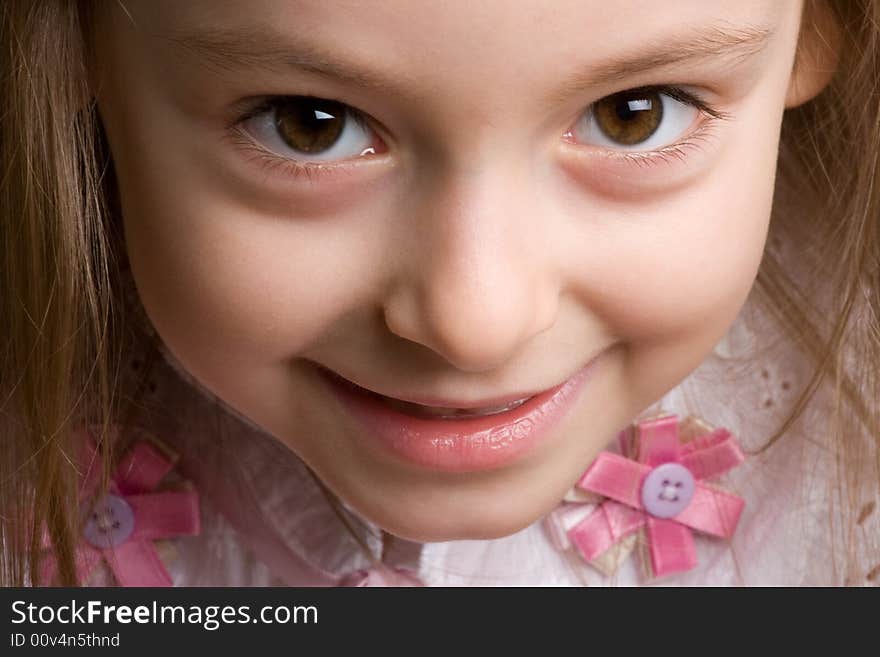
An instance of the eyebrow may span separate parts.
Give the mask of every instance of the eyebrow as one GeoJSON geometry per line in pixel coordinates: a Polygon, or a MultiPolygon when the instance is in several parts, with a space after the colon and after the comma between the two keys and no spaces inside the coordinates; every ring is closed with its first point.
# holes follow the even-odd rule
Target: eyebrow
{"type": "MultiPolygon", "coordinates": [[[[403,95],[414,80],[401,72],[384,73],[351,61],[343,61],[334,51],[309,42],[293,40],[277,32],[263,29],[200,27],[190,30],[179,30],[163,36],[172,43],[189,51],[206,64],[228,70],[255,69],[282,70],[295,69],[361,89],[395,95],[403,95]]],[[[549,95],[546,100],[551,103],[559,102],[585,89],[608,86],[647,71],[675,66],[696,66],[719,60],[736,65],[754,57],[765,49],[774,32],[769,25],[734,25],[719,23],[665,37],[656,37],[643,43],[636,50],[593,64],[549,95]]]]}

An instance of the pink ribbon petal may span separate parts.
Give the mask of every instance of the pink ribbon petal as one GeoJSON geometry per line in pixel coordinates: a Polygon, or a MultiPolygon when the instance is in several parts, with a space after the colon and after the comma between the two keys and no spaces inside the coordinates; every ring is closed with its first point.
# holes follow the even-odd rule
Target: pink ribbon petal
{"type": "MultiPolygon", "coordinates": [[[[101,561],[103,557],[100,551],[87,544],[82,544],[76,548],[76,553],[74,559],[76,571],[80,581],[80,583],[84,583],[88,576],[97,566],[101,561]]],[[[56,557],[50,552],[46,552],[40,562],[40,581],[42,586],[51,586],[55,584],[58,573],[56,557]]]]}
{"type": "Polygon", "coordinates": [[[703,533],[723,538],[730,538],[734,532],[745,504],[741,498],[725,491],[698,482],[693,498],[687,508],[676,516],[673,520],[703,533]]]}
{"type": "Polygon", "coordinates": [[[173,583],[152,542],[143,540],[131,540],[111,550],[103,550],[104,555],[114,574],[119,585],[125,587],[169,587],[173,583]]]}
{"type": "Polygon", "coordinates": [[[688,528],[671,519],[662,519],[649,516],[647,522],[647,533],[650,551],[652,571],[656,577],[662,577],[679,572],[690,570],[697,565],[696,553],[693,536],[688,528]]]}
{"type": "Polygon", "coordinates": [[[80,489],[82,498],[90,496],[98,486],[101,473],[101,461],[98,455],[98,449],[97,444],[91,432],[88,427],[83,427],[77,434],[79,438],[78,444],[81,446],[81,452],[79,456],[79,464],[84,473],[80,489]]]}
{"type": "Polygon", "coordinates": [[[652,468],[663,463],[678,460],[680,449],[678,426],[678,418],[674,415],[669,415],[642,423],[638,426],[639,438],[639,461],[652,468]]]}
{"type": "Polygon", "coordinates": [[[681,464],[688,468],[697,480],[710,479],[726,472],[743,462],[745,457],[736,441],[728,430],[720,428],[708,436],[698,438],[684,446],[680,460],[681,464]]]}
{"type": "Polygon", "coordinates": [[[638,530],[645,522],[645,514],[638,510],[634,510],[623,504],[608,500],[568,532],[569,539],[587,561],[592,561],[598,558],[620,540],[626,536],[638,530]]]}
{"type": "Polygon", "coordinates": [[[173,463],[153,445],[143,440],[136,443],[122,458],[116,470],[114,478],[122,495],[126,496],[149,492],[155,488],[173,467],[173,463]]]}
{"type": "Polygon", "coordinates": [[[197,535],[200,531],[200,522],[198,496],[195,491],[187,490],[185,491],[171,491],[129,496],[125,498],[132,508],[136,519],[134,532],[129,540],[155,540],[180,535],[197,535]]]}
{"type": "Polygon", "coordinates": [[[597,493],[637,509],[642,509],[640,497],[641,485],[644,478],[651,469],[647,466],[636,462],[619,455],[607,452],[601,452],[576,485],[586,490],[597,493]]]}

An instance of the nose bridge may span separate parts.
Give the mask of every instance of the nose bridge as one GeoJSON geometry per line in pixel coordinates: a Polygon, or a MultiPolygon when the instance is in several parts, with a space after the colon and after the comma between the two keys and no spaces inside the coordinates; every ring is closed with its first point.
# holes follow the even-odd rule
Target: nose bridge
{"type": "Polygon", "coordinates": [[[411,195],[414,210],[407,216],[404,265],[384,306],[387,327],[397,335],[430,348],[461,371],[488,371],[512,359],[528,341],[554,323],[558,298],[545,256],[535,238],[541,233],[533,220],[539,215],[529,186],[517,185],[510,178],[510,168],[482,161],[479,166],[471,162],[425,178],[429,181],[411,195]]]}

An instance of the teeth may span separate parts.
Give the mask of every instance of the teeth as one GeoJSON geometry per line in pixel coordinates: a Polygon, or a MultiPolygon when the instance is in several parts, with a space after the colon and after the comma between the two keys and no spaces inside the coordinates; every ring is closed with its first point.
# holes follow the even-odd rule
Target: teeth
{"type": "Polygon", "coordinates": [[[381,398],[390,406],[404,413],[428,417],[443,418],[456,418],[491,415],[515,409],[531,398],[526,398],[499,406],[474,409],[467,409],[425,406],[386,397],[381,398]]]}

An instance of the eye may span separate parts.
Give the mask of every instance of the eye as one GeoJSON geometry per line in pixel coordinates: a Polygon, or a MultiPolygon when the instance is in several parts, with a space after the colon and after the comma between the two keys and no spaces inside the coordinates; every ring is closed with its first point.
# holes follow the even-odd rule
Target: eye
{"type": "Polygon", "coordinates": [[[317,163],[344,160],[376,152],[378,138],[370,127],[365,117],[358,111],[338,101],[308,96],[281,96],[268,99],[240,120],[241,129],[264,148],[283,158],[301,163],[312,162],[317,163]]]}
{"type": "Polygon", "coordinates": [[[591,105],[578,122],[566,135],[586,144],[600,146],[619,151],[657,151],[678,143],[688,135],[688,130],[702,113],[718,119],[722,115],[692,95],[672,87],[643,87],[617,93],[601,99],[591,105]]]}

